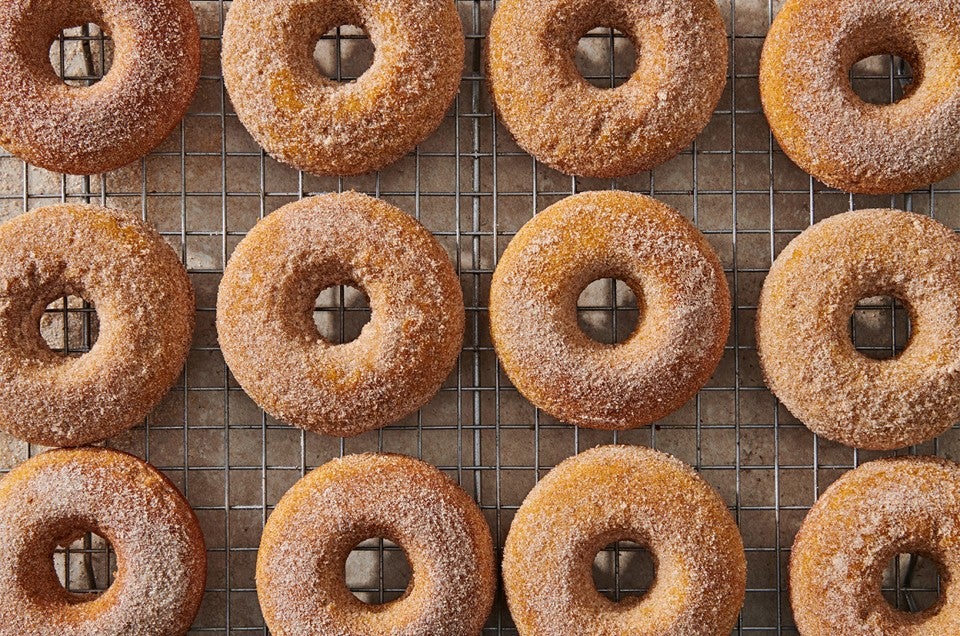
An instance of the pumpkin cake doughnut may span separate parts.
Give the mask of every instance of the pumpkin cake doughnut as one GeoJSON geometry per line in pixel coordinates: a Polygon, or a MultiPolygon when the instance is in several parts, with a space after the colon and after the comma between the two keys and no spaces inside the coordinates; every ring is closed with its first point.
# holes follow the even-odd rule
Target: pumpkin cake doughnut
{"type": "Polygon", "coordinates": [[[865,210],[839,214],[813,225],[788,244],[772,265],[761,292],[756,323],[759,357],[768,386],[794,416],[817,434],[847,445],[876,450],[891,449],[918,444],[941,434],[960,419],[960,238],[950,229],[924,215],[893,210],[865,210]],[[859,299],[880,295],[894,296],[904,304],[910,317],[911,335],[904,351],[895,358],[876,360],[857,352],[850,337],[849,320],[859,299]]]}
{"type": "Polygon", "coordinates": [[[901,457],[874,460],[840,477],[821,496],[805,518],[792,547],[790,563],[790,598],[797,627],[802,636],[878,636],[941,636],[960,633],[960,523],[960,465],[935,457],[901,457]],[[897,610],[881,595],[883,572],[892,558],[905,553],[920,554],[938,563],[941,582],[941,597],[930,607],[917,613],[897,610]]]}
{"type": "Polygon", "coordinates": [[[493,343],[503,368],[516,388],[531,402],[562,421],[584,427],[606,429],[628,429],[650,424],[683,406],[709,378],[721,358],[729,329],[731,303],[722,265],[704,236],[676,211],[650,197],[624,192],[583,192],[548,207],[521,228],[500,259],[492,279],[489,311],[493,343]],[[608,277],[624,280],[635,293],[641,316],[632,336],[612,346],[592,340],[579,326],[576,309],[579,295],[591,281],[608,277]]]}
{"type": "Polygon", "coordinates": [[[421,224],[395,207],[361,194],[349,192],[311,197],[282,207],[259,222],[237,247],[229,261],[219,288],[216,320],[220,346],[230,370],[248,394],[272,416],[301,428],[346,437],[394,423],[429,401],[455,365],[462,342],[465,318],[461,286],[445,250],[421,224]],[[347,283],[363,290],[370,299],[371,317],[356,340],[338,345],[320,337],[312,317],[315,300],[322,289],[347,283]]]}
{"type": "Polygon", "coordinates": [[[709,121],[721,97],[727,75],[727,41],[722,17],[714,0],[502,0],[493,17],[487,42],[487,63],[491,92],[498,113],[521,147],[551,168],[573,175],[612,178],[649,170],[673,157],[690,144],[709,121]],[[592,86],[579,72],[573,60],[579,39],[594,27],[614,27],[627,35],[638,50],[637,67],[625,83],[611,90],[592,86]]]}
{"type": "Polygon", "coordinates": [[[743,544],[736,524],[720,496],[688,466],[669,455],[644,447],[602,446],[581,453],[552,469],[529,493],[514,518],[504,547],[503,576],[508,605],[520,636],[562,635],[605,636],[612,634],[662,636],[727,636],[735,625],[745,596],[746,566],[743,544]],[[614,602],[597,592],[592,575],[593,559],[602,548],[618,540],[634,540],[652,554],[656,569],[654,580],[647,594],[614,602]]]}
{"type": "Polygon", "coordinates": [[[0,428],[18,439],[49,446],[74,446],[105,439],[140,423],[176,381],[188,354],[194,325],[194,296],[188,275],[173,249],[147,223],[125,212],[92,205],[62,204],[37,209],[0,224],[0,363],[0,428]],[[52,351],[40,334],[39,322],[47,305],[64,295],[81,296],[95,307],[99,321],[99,336],[89,351],[78,357],[52,351]]]}
{"type": "Polygon", "coordinates": [[[234,0],[224,26],[222,60],[224,79],[233,106],[244,127],[271,156],[304,171],[322,175],[353,175],[377,170],[404,156],[438,127],[459,89],[465,46],[461,24],[454,0],[234,0]],[[375,48],[372,65],[354,82],[340,83],[322,75],[312,57],[318,38],[339,25],[362,26],[375,48]]]}
{"type": "Polygon", "coordinates": [[[47,636],[182,636],[188,630],[201,605],[206,577],[206,558],[204,541],[198,520],[178,489],[154,467],[128,454],[102,448],[50,450],[25,462],[0,480],[0,575],[5,583],[0,587],[0,636],[42,635],[47,636]],[[108,541],[116,555],[116,571],[111,585],[101,594],[78,594],[66,590],[59,581],[52,559],[56,545],[68,545],[80,534],[92,531],[108,541]]]}
{"type": "Polygon", "coordinates": [[[764,110],[778,144],[797,165],[827,185],[857,193],[887,194],[907,191],[942,179],[960,169],[960,7],[956,2],[926,2],[914,0],[876,0],[852,2],[829,0],[787,0],[772,24],[764,42],[760,68],[760,91],[764,110]],[[872,104],[861,99],[852,88],[848,72],[857,61],[879,54],[894,54],[910,63],[914,80],[904,89],[904,98],[893,104],[872,104]]]}
{"type": "Polygon", "coordinates": [[[105,172],[135,161],[160,144],[179,123],[193,98],[200,74],[200,38],[196,18],[188,0],[6,0],[0,4],[0,62],[5,70],[0,76],[0,146],[35,165],[61,173],[86,174],[105,172]],[[112,67],[101,80],[89,87],[69,86],[58,77],[51,64],[49,49],[63,29],[96,22],[111,38],[114,46],[112,67]]]}
{"type": "Polygon", "coordinates": [[[363,454],[333,460],[304,476],[281,499],[265,525],[257,557],[256,586],[263,615],[271,633],[281,636],[317,635],[390,636],[479,635],[493,605],[496,580],[493,544],[489,528],[474,500],[436,468],[410,457],[390,454],[363,454]],[[352,549],[365,540],[380,537],[393,541],[403,550],[412,570],[409,586],[400,598],[378,605],[365,604],[353,595],[345,582],[345,563],[352,549]]]}

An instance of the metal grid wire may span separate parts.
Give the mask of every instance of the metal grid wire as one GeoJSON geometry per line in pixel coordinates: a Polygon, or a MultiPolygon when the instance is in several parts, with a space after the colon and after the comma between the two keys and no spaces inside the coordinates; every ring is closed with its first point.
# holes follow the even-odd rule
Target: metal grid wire
{"type": "MultiPolygon", "coordinates": [[[[807,510],[830,482],[854,466],[884,454],[852,450],[815,437],[778,404],[762,383],[753,334],[757,295],[771,261],[787,242],[812,223],[846,209],[891,206],[926,213],[955,228],[960,225],[958,177],[909,194],[890,197],[854,196],[826,188],[793,166],[773,142],[760,108],[757,82],[759,51],[776,7],[773,0],[723,0],[721,4],[730,37],[730,78],[714,118],[692,147],[652,172],[614,181],[570,178],[543,167],[519,149],[492,113],[480,52],[494,6],[493,0],[458,0],[468,46],[461,92],[439,131],[403,160],[378,174],[352,178],[317,178],[274,163],[245,133],[229,105],[219,68],[220,36],[229,1],[193,2],[201,25],[203,68],[199,91],[189,114],[169,140],[138,163],[106,175],[73,177],[52,174],[0,155],[0,210],[5,218],[55,201],[95,202],[134,211],[156,226],[184,259],[197,292],[198,314],[194,345],[180,382],[141,426],[107,442],[156,464],[184,491],[202,521],[209,557],[207,592],[194,633],[266,633],[257,605],[253,574],[260,529],[278,499],[301,475],[335,456],[373,450],[409,453],[439,466],[478,500],[501,547],[514,513],[531,487],[555,464],[585,448],[611,442],[645,444],[671,453],[693,465],[724,496],[744,535],[749,568],[748,593],[736,634],[794,634],[786,586],[790,544],[807,510]],[[432,402],[398,425],[348,440],[308,434],[266,417],[233,381],[217,347],[213,318],[217,284],[233,247],[259,219],[287,202],[316,193],[351,189],[371,193],[409,212],[436,234],[455,262],[466,295],[467,333],[457,368],[432,402]],[[496,259],[522,224],[543,208],[575,192],[613,187],[649,194],[679,209],[703,230],[722,258],[734,297],[732,332],[719,370],[694,400],[653,427],[619,433],[580,430],[557,422],[523,400],[498,368],[487,330],[487,294],[496,259]]],[[[405,558],[397,547],[373,537],[352,554],[347,566],[348,582],[365,601],[378,602],[398,596],[406,584],[405,558]]],[[[598,340],[623,340],[637,320],[636,299],[622,283],[599,280],[581,295],[580,324],[598,340]]],[[[907,316],[894,299],[864,299],[852,318],[851,334],[859,349],[872,356],[896,355],[910,337],[907,316]]],[[[617,85],[631,73],[636,53],[624,35],[602,27],[582,39],[576,62],[589,80],[600,86],[617,85]]],[[[109,66],[112,48],[97,28],[70,30],[50,51],[63,78],[79,85],[93,83],[109,66]]],[[[623,542],[599,553],[594,570],[598,588],[613,599],[644,592],[654,567],[641,547],[623,542]]],[[[55,554],[58,571],[70,590],[104,590],[115,566],[108,544],[88,534],[55,554]]],[[[52,304],[40,327],[50,344],[72,355],[85,352],[96,338],[95,309],[75,297],[52,304]]],[[[938,595],[936,566],[906,555],[891,565],[884,582],[887,599],[905,610],[927,605],[938,595]]],[[[363,293],[336,287],[319,295],[316,316],[318,330],[333,339],[352,339],[369,314],[363,293]]],[[[332,77],[346,81],[362,72],[372,50],[362,31],[343,27],[317,44],[318,64],[332,77]]],[[[856,65],[852,82],[865,98],[881,102],[899,98],[911,72],[903,63],[884,56],[856,65]]],[[[901,452],[957,456],[956,429],[933,442],[901,452]]],[[[6,439],[0,457],[6,470],[40,450],[6,439]]],[[[484,634],[515,634],[501,594],[484,634]]]]}

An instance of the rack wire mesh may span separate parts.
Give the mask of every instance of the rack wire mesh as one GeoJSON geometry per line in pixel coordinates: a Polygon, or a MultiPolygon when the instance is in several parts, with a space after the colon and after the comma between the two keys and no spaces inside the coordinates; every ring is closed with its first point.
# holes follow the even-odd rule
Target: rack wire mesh
{"type": "MultiPolygon", "coordinates": [[[[138,163],[102,176],[76,177],[53,174],[0,154],[0,213],[5,218],[39,206],[65,201],[101,203],[137,212],[159,229],[185,262],[197,292],[198,317],[193,347],[179,383],[143,424],[107,443],[155,463],[184,491],[201,520],[209,549],[207,594],[192,633],[266,633],[255,597],[254,564],[261,528],[280,496],[308,470],[342,454],[379,450],[408,453],[439,466],[477,499],[500,547],[514,513],[529,489],[555,464],[585,448],[610,442],[644,444],[667,451],[690,463],[724,496],[744,535],[749,569],[747,596],[736,634],[795,634],[786,589],[789,550],[796,529],[819,493],[840,474],[882,453],[858,451],[816,438],[777,403],[762,382],[752,334],[758,293],[771,261],[787,242],[812,223],[846,209],[890,206],[928,214],[952,227],[960,226],[958,176],[913,193],[889,197],[855,196],[827,188],[793,166],[773,141],[759,105],[757,69],[763,38],[779,4],[769,0],[721,0],[730,43],[729,82],[713,120],[692,146],[653,172],[614,181],[570,178],[544,167],[522,152],[493,114],[480,59],[494,1],[458,0],[468,45],[461,91],[440,129],[411,154],[378,174],[352,178],[320,178],[295,171],[273,161],[248,137],[232,111],[219,70],[220,36],[229,1],[194,1],[202,32],[203,79],[189,113],[171,138],[138,163]],[[311,194],[351,189],[371,193],[411,213],[438,237],[457,266],[465,294],[468,330],[457,368],[432,402],[398,425],[347,440],[308,434],[270,419],[249,400],[231,376],[217,347],[214,319],[216,290],[223,267],[235,245],[260,218],[286,203],[311,194]],[[694,400],[653,427],[620,433],[580,430],[557,422],[522,399],[498,367],[487,330],[487,292],[496,260],[520,225],[546,206],[577,191],[616,188],[646,193],[673,205],[700,227],[721,256],[734,295],[733,327],[720,368],[694,400]]],[[[374,537],[357,548],[346,565],[349,584],[362,599],[379,603],[401,594],[409,575],[400,548],[374,537]]],[[[592,283],[580,298],[580,320],[590,335],[610,343],[624,338],[638,318],[636,299],[623,284],[609,280],[592,283]]],[[[51,62],[69,84],[90,85],[107,70],[113,53],[109,40],[95,25],[78,25],[51,46],[51,62]]],[[[851,337],[867,355],[894,356],[909,340],[909,324],[903,308],[892,298],[864,299],[851,319],[851,337]]],[[[576,62],[591,83],[612,87],[629,77],[637,52],[624,35],[600,25],[581,40],[576,62]]],[[[115,563],[108,544],[95,535],[85,535],[53,556],[64,585],[76,591],[99,591],[109,585],[115,563]]],[[[651,581],[653,564],[640,546],[620,542],[599,553],[594,573],[599,590],[615,599],[642,593],[651,581]]],[[[96,338],[96,310],[79,298],[67,298],[51,305],[40,326],[49,343],[69,355],[83,354],[96,338]]],[[[906,611],[929,605],[939,592],[936,565],[904,554],[892,563],[883,582],[887,600],[906,611]]],[[[344,26],[323,37],[317,47],[318,65],[341,82],[358,76],[373,51],[362,30],[344,26]]],[[[319,295],[315,320],[322,334],[342,340],[353,338],[369,313],[363,293],[336,287],[319,295]]],[[[867,100],[884,102],[900,98],[911,69],[888,55],[863,61],[852,70],[852,84],[867,100]]],[[[930,443],[900,451],[957,457],[957,429],[930,443]]],[[[0,460],[7,470],[41,449],[3,438],[0,460]]],[[[484,634],[516,634],[501,594],[484,634]]]]}

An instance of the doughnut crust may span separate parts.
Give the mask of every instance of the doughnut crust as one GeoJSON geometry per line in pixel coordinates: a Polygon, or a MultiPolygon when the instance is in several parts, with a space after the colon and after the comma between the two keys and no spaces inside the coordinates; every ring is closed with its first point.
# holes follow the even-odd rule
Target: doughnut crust
{"type": "Polygon", "coordinates": [[[869,449],[893,449],[920,443],[941,434],[960,418],[960,238],[950,229],[924,215],[893,210],[864,210],[839,214],[811,226],[791,242],[776,259],[762,288],[757,317],[757,341],[763,373],[771,390],[797,418],[815,433],[844,444],[869,449]],[[896,358],[874,360],[857,352],[851,340],[848,323],[858,300],[877,295],[894,296],[904,304],[910,316],[911,336],[905,350],[896,358]]]}
{"type": "Polygon", "coordinates": [[[32,164],[61,173],[92,174],[114,169],[140,158],[160,144],[179,123],[192,100],[200,74],[200,40],[196,18],[188,0],[6,0],[0,4],[0,61],[5,69],[0,78],[0,145],[32,164]],[[49,58],[49,47],[63,29],[90,23],[99,24],[114,42],[113,64],[106,76],[90,87],[67,86],[55,73],[49,58]]]}
{"type": "Polygon", "coordinates": [[[240,121],[261,146],[275,159],[314,174],[354,175],[378,170],[402,157],[437,128],[459,89],[464,57],[464,36],[454,0],[234,0],[224,25],[222,61],[225,84],[240,121]],[[359,25],[368,33],[375,50],[372,66],[354,82],[339,83],[321,75],[313,59],[313,50],[319,38],[337,25],[359,25]]]}
{"type": "Polygon", "coordinates": [[[504,548],[503,579],[511,614],[521,636],[607,636],[612,634],[635,636],[727,636],[736,623],[745,596],[746,564],[740,532],[721,497],[688,466],[664,453],[641,447],[606,446],[594,448],[562,462],[537,484],[524,501],[512,523],[504,548]],[[655,580],[646,595],[612,602],[597,591],[591,574],[595,555],[609,543],[627,538],[648,548],[656,564],[655,580]]]}
{"type": "Polygon", "coordinates": [[[153,409],[177,379],[188,354],[194,325],[194,296],[188,275],[173,249],[148,224],[126,212],[91,205],[63,204],[39,208],[0,224],[0,365],[0,429],[22,440],[49,446],[76,446],[108,438],[139,423],[153,409]],[[52,351],[40,335],[39,322],[46,306],[63,295],[80,295],[95,306],[100,325],[98,337],[90,351],[76,358],[52,351]]]}
{"type": "Polygon", "coordinates": [[[0,636],[43,635],[80,636],[182,636],[191,625],[203,597],[206,574],[206,553],[199,522],[183,496],[165,476],[148,464],[128,454],[102,448],[52,450],[27,461],[0,480],[0,575],[5,583],[0,588],[0,636]],[[60,584],[52,562],[54,548],[84,532],[94,532],[109,541],[116,555],[117,570],[111,586],[99,596],[70,593],[60,584]]]}
{"type": "Polygon", "coordinates": [[[483,515],[471,497],[436,468],[410,457],[390,454],[362,454],[333,460],[306,475],[283,496],[264,527],[256,568],[257,593],[267,625],[276,636],[317,635],[392,636],[479,635],[493,604],[496,581],[492,536],[483,515]],[[347,556],[362,540],[383,537],[401,546],[412,569],[411,581],[403,597],[380,605],[369,605],[356,598],[347,587],[343,573],[347,556]]]}
{"type": "Polygon", "coordinates": [[[805,519],[792,547],[790,566],[790,595],[795,621],[802,636],[941,636],[960,633],[960,523],[960,465],[934,457],[896,457],[869,462],[837,479],[818,500],[805,519]],[[942,591],[939,601],[924,611],[913,613],[895,610],[882,596],[881,585],[885,566],[899,553],[919,553],[939,563],[942,591]]]}
{"type": "Polygon", "coordinates": [[[713,0],[501,0],[494,15],[487,43],[487,64],[492,96],[499,114],[519,145],[540,161],[564,173],[583,176],[613,178],[651,169],[681,152],[707,124],[722,95],[727,73],[727,41],[720,11],[713,0]],[[638,49],[637,68],[626,82],[615,89],[602,89],[589,84],[575,67],[574,56],[579,38],[598,25],[614,27],[627,35],[638,49]]]}
{"type": "Polygon", "coordinates": [[[382,427],[415,411],[432,397],[455,365],[462,342],[465,318],[462,291],[446,251],[425,228],[397,208],[364,195],[350,192],[312,197],[285,206],[261,220],[233,252],[220,285],[216,318],[220,346],[230,370],[249,395],[272,416],[301,428],[346,437],[382,427]],[[356,340],[338,346],[320,337],[312,318],[315,299],[324,288],[351,283],[369,296],[372,317],[356,340]]]}
{"type": "Polygon", "coordinates": [[[778,144],[798,166],[826,184],[850,192],[883,194],[907,191],[943,179],[960,167],[960,3],[944,0],[862,0],[843,2],[832,0],[787,0],[773,23],[764,42],[760,70],[760,86],[763,108],[778,144]],[[906,89],[903,99],[891,105],[865,103],[852,89],[848,72],[857,61],[878,54],[894,54],[909,62],[915,79],[906,89]]]}
{"type": "Polygon", "coordinates": [[[731,308],[729,292],[721,263],[703,235],[676,211],[649,197],[619,191],[581,193],[553,204],[524,225],[507,247],[493,275],[490,300],[491,337],[504,370],[520,392],[534,404],[564,422],[590,428],[627,429],[647,425],[671,413],[692,398],[713,372],[721,357],[728,334],[731,308]],[[625,281],[637,296],[641,317],[633,334],[623,342],[611,346],[593,340],[579,328],[576,312],[578,296],[591,281],[610,276],[625,281]]]}

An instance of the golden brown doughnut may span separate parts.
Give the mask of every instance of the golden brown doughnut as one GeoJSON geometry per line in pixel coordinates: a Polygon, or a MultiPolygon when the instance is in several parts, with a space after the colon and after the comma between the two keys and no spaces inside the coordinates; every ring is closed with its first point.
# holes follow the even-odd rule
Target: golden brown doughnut
{"type": "Polygon", "coordinates": [[[493,604],[496,580],[492,537],[482,513],[471,497],[434,467],[410,457],[390,454],[362,454],[333,460],[306,475],[283,496],[265,525],[257,559],[256,578],[258,597],[266,623],[275,636],[317,635],[390,636],[479,635],[493,604]],[[379,605],[367,605],[355,597],[347,586],[344,577],[346,557],[361,541],[379,536],[401,546],[412,569],[410,584],[401,598],[379,605]]]}
{"type": "Polygon", "coordinates": [[[516,388],[534,404],[562,421],[589,428],[626,429],[649,424],[676,410],[693,397],[710,376],[722,356],[729,329],[731,308],[728,288],[721,263],[703,235],[676,211],[649,197],[622,191],[580,193],[552,205],[524,225],[507,247],[493,275],[489,310],[493,343],[502,366],[516,388]],[[590,282],[607,276],[624,280],[636,294],[641,316],[634,333],[623,342],[612,346],[594,341],[579,328],[576,310],[579,294],[590,282]]]}
{"type": "Polygon", "coordinates": [[[206,556],[203,536],[196,516],[175,486],[154,467],[128,454],[98,447],[48,451],[22,464],[0,480],[0,574],[4,582],[0,589],[0,636],[182,636],[191,625],[203,597],[206,574],[206,556]],[[116,572],[111,586],[99,596],[71,593],[61,585],[53,566],[54,547],[84,532],[93,532],[108,540],[116,555],[116,572]]]}
{"type": "Polygon", "coordinates": [[[0,145],[28,162],[56,172],[83,174],[104,172],[135,161],[160,144],[182,119],[193,97],[200,73],[200,40],[196,18],[188,0],[6,0],[0,4],[0,62],[5,70],[0,77],[0,145]],[[67,86],[55,73],[49,58],[49,48],[63,29],[96,22],[112,38],[114,49],[112,68],[98,83],[88,87],[67,86]]]}
{"type": "Polygon", "coordinates": [[[759,357],[768,386],[794,416],[819,435],[852,446],[871,449],[892,449],[920,443],[944,432],[960,418],[960,238],[952,230],[923,215],[892,210],[867,210],[838,214],[805,230],[782,251],[772,266],[761,293],[756,323],[759,357]],[[850,338],[849,320],[859,299],[880,295],[895,296],[909,311],[912,334],[905,350],[895,358],[876,361],[857,352],[850,338]]]}
{"type": "Polygon", "coordinates": [[[957,588],[960,566],[960,465],[935,457],[904,457],[871,461],[842,476],[827,489],[807,515],[793,545],[790,562],[790,595],[795,621],[802,636],[941,636],[960,633],[960,595],[957,588]],[[887,565],[898,553],[922,554],[939,564],[942,587],[939,601],[926,610],[914,613],[896,610],[881,595],[882,576],[887,565]]]}
{"type": "Polygon", "coordinates": [[[454,0],[234,0],[224,25],[222,61],[225,84],[240,121],[261,146],[275,159],[315,174],[355,175],[380,169],[402,157],[437,128],[458,91],[464,56],[464,36],[454,0]],[[313,53],[317,40],[333,27],[348,24],[363,27],[375,48],[373,63],[355,82],[339,83],[322,75],[314,62],[313,53]]]}
{"type": "Polygon", "coordinates": [[[536,484],[515,515],[504,548],[503,577],[509,607],[520,636],[606,636],[615,635],[656,636],[727,636],[735,625],[745,596],[746,566],[744,551],[738,528],[721,497],[688,466],[666,454],[643,447],[607,446],[591,449],[561,463],[536,484]],[[598,593],[591,575],[595,554],[616,540],[633,540],[649,550],[656,564],[655,580],[646,595],[613,602],[598,593]]]}
{"type": "Polygon", "coordinates": [[[497,5],[486,44],[490,88],[498,113],[521,147],[544,163],[564,173],[594,177],[617,177],[651,169],[676,155],[706,126],[721,96],[727,75],[727,41],[722,17],[714,0],[503,0],[497,5]],[[598,25],[613,27],[628,35],[639,52],[637,67],[627,82],[614,89],[601,89],[588,84],[576,67],[573,59],[579,38],[598,25]]]}
{"type": "Polygon", "coordinates": [[[787,0],[775,19],[764,42],[760,70],[760,85],[763,108],[778,144],[796,164],[827,185],[852,192],[884,194],[906,191],[943,179],[960,168],[960,7],[956,2],[926,2],[915,0],[872,0],[841,2],[834,0],[787,0]],[[890,105],[871,104],[861,99],[852,89],[848,72],[857,61],[878,54],[894,54],[909,62],[914,78],[902,100],[890,105]]]}
{"type": "Polygon", "coordinates": [[[220,346],[230,370],[249,395],[271,415],[295,426],[334,435],[351,436],[398,421],[430,400],[455,365],[462,342],[465,318],[461,286],[447,254],[434,237],[412,217],[381,201],[353,192],[312,197],[282,207],[258,223],[237,247],[229,261],[220,286],[217,305],[217,326],[220,346]],[[339,346],[320,337],[312,318],[315,299],[324,288],[349,283],[365,291],[373,314],[357,339],[339,346]]]}
{"type": "Polygon", "coordinates": [[[153,409],[176,380],[188,355],[194,323],[194,294],[187,274],[176,254],[153,228],[126,212],[91,205],[63,204],[37,209],[0,224],[0,366],[0,428],[20,439],[49,446],[74,446],[104,439],[136,425],[153,409]],[[95,306],[100,325],[98,338],[88,353],[75,358],[52,351],[40,335],[39,321],[47,305],[63,295],[81,296],[95,306]]]}

